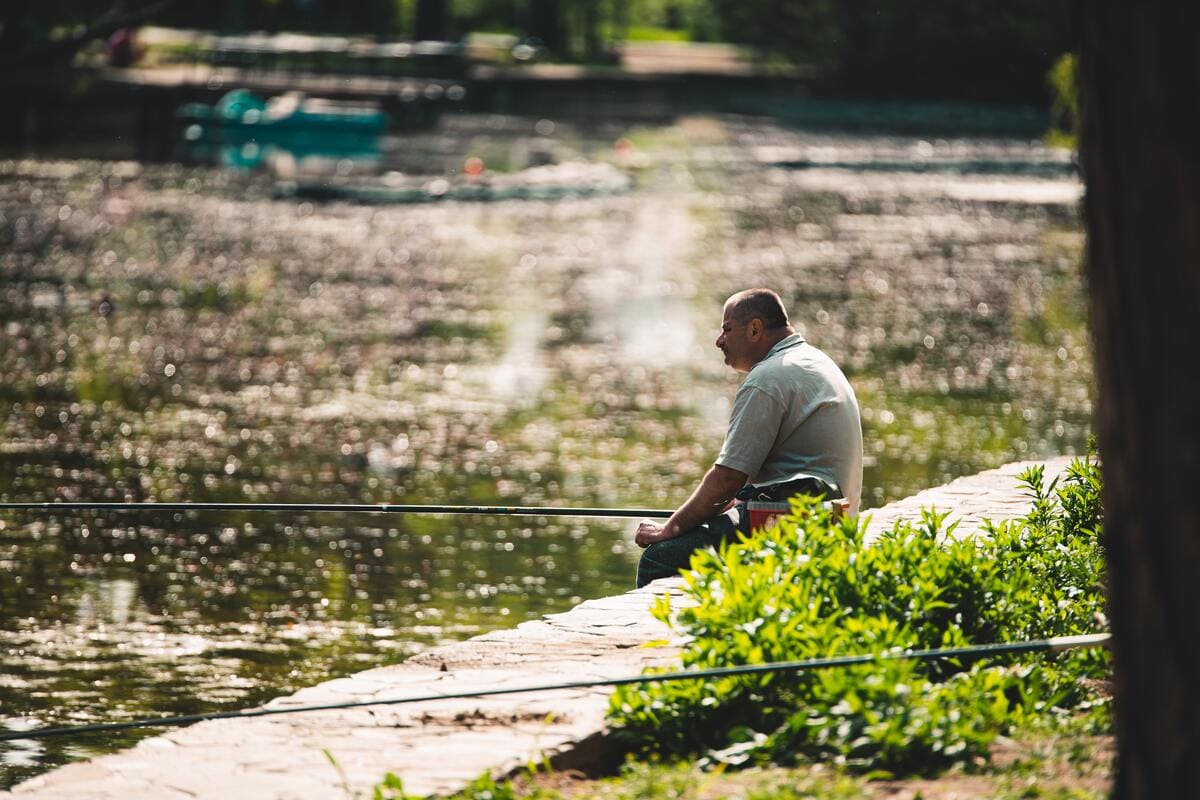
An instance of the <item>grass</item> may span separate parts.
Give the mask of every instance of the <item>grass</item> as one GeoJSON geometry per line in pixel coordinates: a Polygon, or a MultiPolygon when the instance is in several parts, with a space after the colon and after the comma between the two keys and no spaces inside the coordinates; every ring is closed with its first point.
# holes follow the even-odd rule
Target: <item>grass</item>
{"type": "MultiPolygon", "coordinates": [[[[774,766],[740,770],[706,768],[692,762],[659,763],[627,762],[615,776],[589,776],[574,771],[530,770],[509,780],[494,780],[484,775],[453,800],[724,800],[846,800],[853,797],[875,800],[1099,800],[1107,796],[1112,770],[1112,738],[1091,736],[1068,727],[1056,733],[1029,731],[1020,736],[995,742],[987,769],[955,769],[933,778],[896,779],[891,777],[853,775],[830,765],[774,766]]],[[[378,785],[373,796],[379,800],[407,800],[402,781],[393,774],[378,785]]]]}
{"type": "Polygon", "coordinates": [[[624,39],[630,41],[681,42],[685,43],[691,41],[691,35],[689,31],[652,26],[636,26],[626,28],[624,39]]]}

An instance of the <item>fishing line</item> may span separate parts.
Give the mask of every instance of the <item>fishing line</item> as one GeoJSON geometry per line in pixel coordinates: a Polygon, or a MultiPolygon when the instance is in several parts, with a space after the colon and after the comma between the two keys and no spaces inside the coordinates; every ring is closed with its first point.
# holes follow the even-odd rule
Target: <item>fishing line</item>
{"type": "Polygon", "coordinates": [[[1110,642],[1111,634],[1099,633],[1014,642],[984,644],[947,648],[827,657],[795,661],[650,674],[626,677],[534,685],[453,693],[431,694],[399,698],[349,702],[293,707],[251,709],[55,728],[0,734],[0,741],[38,739],[105,731],[120,731],[144,727],[162,727],[184,725],[207,720],[243,718],[445,700],[478,698],[514,694],[711,678],[779,672],[796,672],[822,668],[842,667],[882,661],[905,660],[928,660],[963,657],[982,657],[1010,653],[1035,652],[1058,652],[1078,648],[1102,646],[1110,642]]]}

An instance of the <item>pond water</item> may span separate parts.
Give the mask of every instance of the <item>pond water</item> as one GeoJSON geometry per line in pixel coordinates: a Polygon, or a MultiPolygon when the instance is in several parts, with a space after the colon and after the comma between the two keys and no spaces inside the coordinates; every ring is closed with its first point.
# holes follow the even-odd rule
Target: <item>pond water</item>
{"type": "MultiPolygon", "coordinates": [[[[712,346],[725,296],[753,284],[779,288],[804,334],[845,366],[862,404],[867,454],[865,508],[1011,460],[1083,451],[1091,412],[1090,365],[1080,285],[1079,185],[1062,154],[1021,140],[944,140],[816,133],[749,119],[688,118],[666,127],[583,129],[539,119],[448,117],[437,132],[386,143],[383,167],[452,180],[469,155],[509,173],[546,161],[607,165],[628,175],[628,189],[559,200],[455,201],[396,206],[277,199],[268,173],[95,161],[0,161],[0,500],[93,500],[484,503],[674,507],[716,456],[737,381],[712,346]]],[[[305,686],[631,587],[636,556],[628,522],[534,518],[98,512],[0,514],[0,731],[246,707],[305,686]]],[[[0,788],[71,759],[121,748],[152,732],[0,744],[0,788]]]]}

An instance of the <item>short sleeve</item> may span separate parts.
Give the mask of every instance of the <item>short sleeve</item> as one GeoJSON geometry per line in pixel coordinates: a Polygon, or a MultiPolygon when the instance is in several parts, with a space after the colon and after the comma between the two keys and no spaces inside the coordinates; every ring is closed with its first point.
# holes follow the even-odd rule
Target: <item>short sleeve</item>
{"type": "Polygon", "coordinates": [[[778,401],[757,387],[743,385],[736,397],[726,437],[716,463],[745,474],[753,481],[774,445],[782,424],[784,408],[778,401]]]}

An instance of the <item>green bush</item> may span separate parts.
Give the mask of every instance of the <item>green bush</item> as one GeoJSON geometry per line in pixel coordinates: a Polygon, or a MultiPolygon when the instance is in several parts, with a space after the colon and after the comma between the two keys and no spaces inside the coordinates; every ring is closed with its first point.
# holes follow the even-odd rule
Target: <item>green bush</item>
{"type": "Polygon", "coordinates": [[[1051,128],[1047,136],[1048,141],[1051,145],[1075,149],[1078,145],[1078,137],[1080,126],[1079,112],[1078,73],[1077,56],[1073,53],[1067,53],[1060,57],[1054,64],[1048,73],[1047,80],[1051,95],[1051,128]]]}
{"type": "MultiPolygon", "coordinates": [[[[1033,503],[1027,518],[989,527],[981,538],[955,540],[944,516],[926,510],[919,526],[902,523],[868,546],[861,520],[833,521],[821,505],[797,497],[792,512],[775,527],[720,549],[697,553],[685,578],[686,592],[697,604],[674,615],[665,596],[654,613],[687,637],[682,665],[694,669],[853,654],[890,652],[1088,633],[1104,628],[1099,465],[1086,458],[1072,463],[1063,486],[1045,483],[1043,467],[1032,468],[1019,477],[1033,503]]],[[[1044,724],[1086,709],[1091,729],[1107,725],[1107,704],[1094,687],[1109,673],[1106,650],[1079,650],[1061,654],[990,658],[974,662],[891,660],[850,667],[622,687],[614,694],[609,713],[614,730],[638,754],[699,755],[728,763],[791,762],[804,757],[834,760],[855,769],[919,775],[955,763],[976,763],[997,735],[1026,724],[1044,724]]]]}

